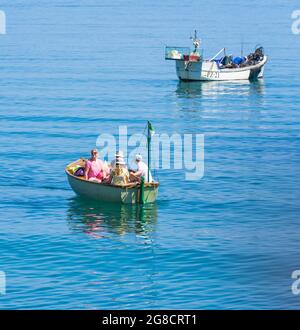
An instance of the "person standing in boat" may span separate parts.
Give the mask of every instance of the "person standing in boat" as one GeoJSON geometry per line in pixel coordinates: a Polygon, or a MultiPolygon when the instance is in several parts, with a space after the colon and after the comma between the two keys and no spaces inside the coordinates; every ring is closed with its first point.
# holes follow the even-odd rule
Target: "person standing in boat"
{"type": "Polygon", "coordinates": [[[97,149],[92,149],[91,152],[91,157],[90,159],[86,161],[84,175],[86,180],[98,182],[100,183],[101,182],[107,178],[107,171],[102,161],[103,160],[98,159],[99,154],[97,149]]]}
{"type": "Polygon", "coordinates": [[[152,176],[150,171],[149,171],[148,170],[148,166],[147,165],[143,160],[141,155],[139,154],[137,154],[135,158],[135,160],[137,164],[137,170],[135,171],[131,171],[130,176],[130,181],[134,182],[137,181],[139,182],[142,176],[143,178],[144,176],[145,182],[153,182],[152,176]],[[148,171],[149,172],[149,178],[148,177],[148,171]]]}

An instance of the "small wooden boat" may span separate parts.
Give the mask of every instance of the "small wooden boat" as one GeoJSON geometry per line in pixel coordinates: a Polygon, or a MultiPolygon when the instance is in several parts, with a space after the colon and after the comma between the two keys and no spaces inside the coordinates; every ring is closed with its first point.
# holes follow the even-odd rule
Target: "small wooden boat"
{"type": "MultiPolygon", "coordinates": [[[[114,185],[105,183],[99,183],[85,180],[83,177],[78,177],[71,173],[71,168],[78,165],[84,167],[84,159],[80,159],[66,166],[66,172],[68,179],[70,185],[74,192],[81,196],[92,199],[100,201],[104,201],[115,202],[125,204],[129,204],[142,203],[141,198],[141,184],[137,183],[129,183],[125,185],[119,186],[114,185]]],[[[158,190],[159,182],[153,182],[149,183],[145,182],[144,185],[144,203],[152,203],[156,201],[158,190]]]]}
{"type": "Polygon", "coordinates": [[[185,81],[218,81],[241,80],[255,80],[263,77],[264,71],[264,67],[268,60],[264,53],[263,47],[257,47],[254,52],[245,57],[243,56],[239,56],[234,58],[230,55],[226,55],[226,49],[222,48],[212,59],[203,59],[203,56],[199,53],[200,41],[195,30],[195,36],[190,38],[193,40],[194,50],[191,52],[190,48],[186,47],[166,47],[165,58],[167,60],[176,60],[176,72],[179,79],[185,81]],[[222,57],[218,58],[217,57],[224,53],[222,57]]]}
{"type": "MultiPolygon", "coordinates": [[[[156,200],[158,192],[159,182],[143,182],[139,183],[135,182],[122,185],[116,185],[105,183],[101,183],[85,180],[85,178],[81,176],[75,176],[72,169],[75,167],[85,167],[85,159],[80,159],[73,162],[66,167],[65,171],[67,175],[68,181],[71,187],[75,193],[86,198],[100,201],[113,202],[124,204],[133,204],[138,203],[142,204],[147,203],[154,203],[156,200]]],[[[148,124],[148,153],[150,156],[150,146],[151,134],[149,131],[149,121],[148,124]]],[[[150,172],[150,161],[148,156],[148,167],[150,172]]]]}

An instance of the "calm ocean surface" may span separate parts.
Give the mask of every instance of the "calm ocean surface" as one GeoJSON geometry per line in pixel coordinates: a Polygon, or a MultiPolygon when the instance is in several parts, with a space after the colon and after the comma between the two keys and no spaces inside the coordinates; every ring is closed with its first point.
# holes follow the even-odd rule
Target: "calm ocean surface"
{"type": "Polygon", "coordinates": [[[0,309],[134,309],[156,308],[235,309],[300,308],[300,296],[293,296],[291,273],[300,267],[300,177],[300,92],[300,37],[291,33],[291,12],[300,7],[298,1],[195,1],[149,1],[43,0],[13,1],[3,0],[0,7],[7,15],[7,34],[0,36],[0,128],[1,186],[0,209],[0,270],[6,273],[7,286],[6,295],[0,296],[0,309]],[[205,175],[200,181],[184,181],[184,171],[171,169],[158,172],[161,185],[157,206],[135,207],[104,205],[80,200],[69,187],[64,172],[65,164],[89,153],[100,133],[118,133],[118,125],[128,125],[129,133],[141,133],[149,118],[158,133],[205,133],[205,175]],[[198,29],[207,58],[224,46],[238,56],[242,39],[246,53],[251,52],[256,44],[263,44],[270,58],[264,80],[256,83],[178,83],[174,63],[164,61],[164,45],[190,45],[189,37],[194,28],[198,29]]]}

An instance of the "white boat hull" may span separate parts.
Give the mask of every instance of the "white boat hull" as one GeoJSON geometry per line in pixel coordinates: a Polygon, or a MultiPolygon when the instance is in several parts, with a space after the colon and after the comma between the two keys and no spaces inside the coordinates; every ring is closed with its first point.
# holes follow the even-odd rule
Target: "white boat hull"
{"type": "Polygon", "coordinates": [[[196,62],[190,61],[176,60],[176,71],[177,75],[180,80],[189,81],[218,81],[241,80],[250,80],[260,78],[262,78],[264,73],[264,66],[267,62],[267,58],[268,57],[264,56],[263,60],[255,65],[245,67],[228,69],[230,68],[219,69],[215,61],[200,61],[196,62]]]}

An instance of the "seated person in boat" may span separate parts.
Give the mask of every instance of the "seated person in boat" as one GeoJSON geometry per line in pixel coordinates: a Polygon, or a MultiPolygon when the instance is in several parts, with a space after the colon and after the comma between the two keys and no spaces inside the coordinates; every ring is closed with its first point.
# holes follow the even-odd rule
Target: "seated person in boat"
{"type": "Polygon", "coordinates": [[[148,176],[148,167],[146,163],[144,161],[143,163],[142,156],[139,154],[137,154],[135,160],[137,164],[137,170],[135,171],[131,171],[130,176],[130,181],[133,182],[140,182],[141,177],[144,177],[146,183],[147,182],[153,182],[151,172],[149,172],[149,179],[148,176]]]}
{"type": "Polygon", "coordinates": [[[116,153],[116,158],[114,164],[114,166],[111,171],[110,178],[110,183],[114,185],[123,185],[128,183],[129,181],[129,173],[124,161],[122,157],[121,159],[116,153]]]}
{"type": "Polygon", "coordinates": [[[91,152],[91,157],[90,159],[86,161],[85,165],[84,176],[86,180],[92,181],[99,182],[99,183],[106,180],[108,176],[108,171],[106,167],[103,163],[102,160],[98,159],[99,154],[97,149],[92,149],[91,152]]]}

